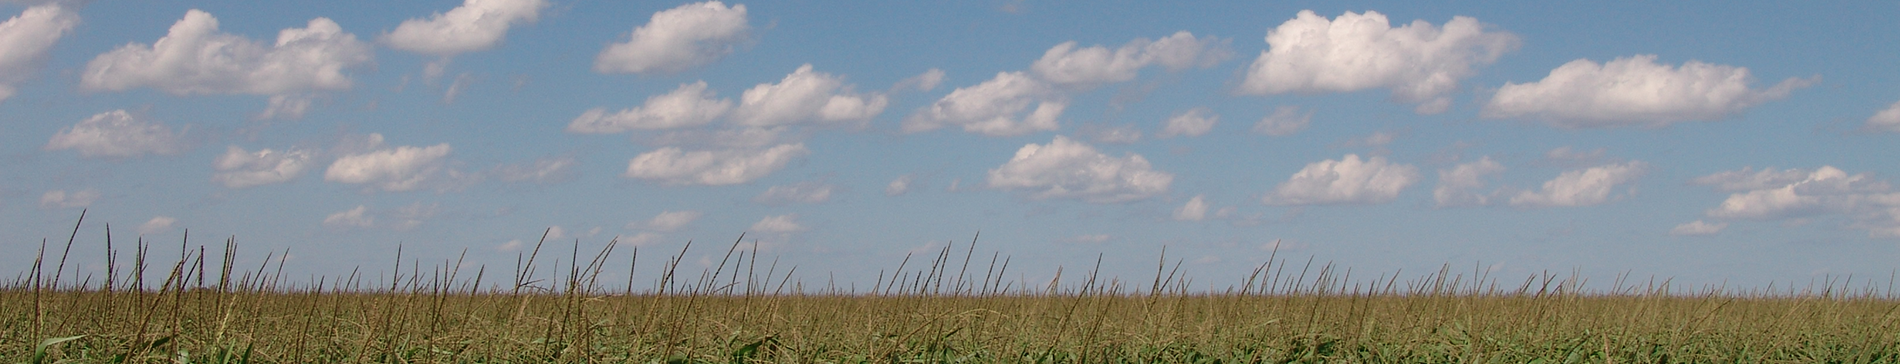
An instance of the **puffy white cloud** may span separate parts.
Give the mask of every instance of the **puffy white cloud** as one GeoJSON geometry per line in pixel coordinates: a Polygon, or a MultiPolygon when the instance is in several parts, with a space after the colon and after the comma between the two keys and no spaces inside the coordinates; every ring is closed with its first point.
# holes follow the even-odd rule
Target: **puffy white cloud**
{"type": "Polygon", "coordinates": [[[843,78],[820,72],[813,72],[811,64],[804,64],[776,84],[760,84],[742,93],[740,106],[732,114],[732,121],[741,125],[760,127],[783,125],[805,122],[829,123],[838,122],[860,122],[865,121],[881,113],[888,103],[888,97],[884,95],[860,95],[849,93],[852,87],[843,83],[843,78]]]}
{"type": "Polygon", "coordinates": [[[336,23],[326,18],[312,19],[305,28],[283,29],[274,44],[266,44],[236,35],[218,32],[218,22],[211,14],[193,9],[173,25],[166,36],[151,44],[129,44],[98,56],[89,62],[81,78],[81,87],[85,89],[119,91],[140,87],[149,87],[177,95],[238,93],[273,95],[315,90],[337,90],[351,88],[352,81],[344,70],[370,61],[373,53],[369,45],[344,32],[336,23]]]}
{"type": "Polygon", "coordinates": [[[1359,204],[1378,204],[1393,201],[1399,193],[1419,179],[1416,166],[1393,163],[1378,155],[1362,161],[1356,154],[1349,154],[1339,160],[1325,160],[1308,164],[1262,199],[1264,203],[1280,205],[1359,204]]]}
{"type": "Polygon", "coordinates": [[[369,215],[367,207],[362,204],[352,209],[330,214],[323,220],[322,225],[327,228],[338,229],[361,228],[368,228],[374,226],[374,216],[369,215]]]}
{"type": "Polygon", "coordinates": [[[80,19],[77,14],[56,3],[29,7],[19,15],[0,23],[0,101],[6,100],[16,93],[14,84],[31,77],[51,46],[77,25],[80,19]]]}
{"type": "Polygon", "coordinates": [[[444,13],[436,13],[427,20],[412,18],[404,21],[393,31],[382,36],[381,40],[393,48],[413,52],[445,56],[489,49],[500,43],[509,28],[515,25],[532,23],[537,19],[539,11],[547,5],[544,0],[465,0],[463,4],[444,13]]]}
{"type": "Polygon", "coordinates": [[[175,132],[158,122],[150,121],[122,110],[115,110],[94,115],[70,127],[64,128],[53,136],[45,146],[44,150],[75,150],[83,157],[129,158],[152,154],[168,155],[180,153],[190,148],[182,138],[183,131],[175,132]]]}
{"type": "Polygon", "coordinates": [[[227,146],[227,152],[215,159],[213,164],[215,171],[212,180],[230,188],[243,188],[287,182],[300,176],[311,162],[312,156],[310,152],[294,149],[283,151],[264,149],[253,152],[249,152],[237,146],[227,146]]]}
{"type": "Polygon", "coordinates": [[[325,172],[325,180],[349,184],[370,184],[385,191],[408,191],[423,187],[424,182],[436,177],[443,167],[443,163],[452,149],[448,143],[425,147],[405,146],[371,151],[363,153],[346,155],[336,159],[325,172]]]}
{"type": "Polygon", "coordinates": [[[176,223],[176,218],[165,216],[156,216],[139,226],[138,230],[140,234],[147,235],[156,234],[171,231],[176,223]]]}
{"type": "Polygon", "coordinates": [[[1192,137],[1206,134],[1218,123],[1220,116],[1213,113],[1210,109],[1203,107],[1198,107],[1177,113],[1165,121],[1164,130],[1158,135],[1162,137],[1187,136],[1192,137]]]}
{"type": "Polygon", "coordinates": [[[1436,204],[1441,207],[1472,206],[1481,206],[1490,204],[1490,198],[1496,193],[1478,193],[1486,185],[1484,177],[1501,173],[1507,169],[1487,156],[1478,161],[1459,164],[1451,168],[1438,170],[1439,182],[1433,193],[1436,204]]]}
{"type": "Polygon", "coordinates": [[[1555,178],[1545,182],[1539,191],[1521,191],[1508,201],[1512,206],[1529,207],[1569,207],[1597,205],[1608,201],[1614,187],[1633,181],[1644,173],[1647,164],[1638,161],[1604,165],[1585,169],[1565,171],[1555,178]]]}
{"type": "Polygon", "coordinates": [[[610,44],[596,58],[594,71],[604,73],[669,73],[682,71],[715,61],[731,53],[735,45],[747,39],[748,30],[746,7],[741,4],[728,7],[718,0],[684,5],[655,13],[648,23],[635,29],[627,42],[610,44]]]}
{"type": "Polygon", "coordinates": [[[675,147],[668,147],[641,154],[631,160],[624,176],[628,178],[654,180],[671,185],[728,185],[744,183],[763,177],[782,168],[791,160],[810,153],[802,143],[777,145],[763,150],[738,149],[694,151],[688,152],[675,147]]]}
{"type": "Polygon", "coordinates": [[[764,218],[751,226],[748,231],[763,233],[786,233],[803,231],[807,229],[796,221],[797,214],[787,214],[785,215],[769,216],[764,218]]]}
{"type": "Polygon", "coordinates": [[[570,181],[578,177],[578,173],[574,168],[577,163],[576,159],[571,156],[542,158],[528,163],[518,164],[507,164],[499,166],[494,170],[494,174],[501,180],[511,182],[530,182],[540,184],[552,184],[570,181]]]}
{"type": "Polygon", "coordinates": [[[672,92],[649,97],[642,106],[609,113],[603,108],[590,109],[569,123],[566,130],[573,133],[616,133],[632,130],[652,130],[684,128],[705,125],[726,114],[732,107],[731,100],[717,99],[704,80],[689,84],[683,84],[672,92]]]}
{"type": "Polygon", "coordinates": [[[254,116],[254,120],[287,119],[299,119],[306,113],[314,100],[310,95],[272,95],[266,108],[254,116]]]}
{"type": "Polygon", "coordinates": [[[906,175],[900,176],[893,180],[886,186],[885,193],[888,196],[897,196],[905,194],[911,189],[914,179],[914,175],[906,175]]]}
{"type": "Polygon", "coordinates": [[[1873,116],[1866,120],[1865,128],[1876,131],[1895,132],[1900,132],[1900,101],[1890,105],[1885,109],[1880,111],[1873,116]]]}
{"type": "Polygon", "coordinates": [[[1756,171],[1749,167],[1738,170],[1721,172],[1692,179],[1691,184],[1714,186],[1719,191],[1732,192],[1779,188],[1819,177],[1843,175],[1838,169],[1817,175],[1818,170],[1813,171],[1798,169],[1777,170],[1771,167],[1756,171]]]}
{"type": "Polygon", "coordinates": [[[54,190],[45,192],[41,197],[39,202],[42,208],[74,208],[87,207],[98,200],[101,196],[101,193],[94,189],[85,189],[77,191],[69,192],[63,190],[54,190]]]}
{"type": "Polygon", "coordinates": [[[674,231],[689,224],[703,216],[703,212],[687,210],[689,211],[665,211],[646,221],[637,221],[629,223],[627,228],[634,229],[645,229],[666,232],[674,231]]]}
{"type": "Polygon", "coordinates": [[[1729,224],[1724,222],[1710,223],[1701,220],[1697,220],[1692,222],[1681,224],[1676,226],[1669,231],[1669,235],[1678,236],[1703,236],[1714,235],[1725,229],[1729,224]]]}
{"type": "Polygon", "coordinates": [[[1515,35],[1501,31],[1486,31],[1486,26],[1469,17],[1455,17],[1440,28],[1422,20],[1395,28],[1391,27],[1385,15],[1371,11],[1361,14],[1347,12],[1332,21],[1307,9],[1268,33],[1265,39],[1269,46],[1247,71],[1238,91],[1253,94],[1347,92],[1377,88],[1391,88],[1394,100],[1409,103],[1422,103],[1417,111],[1428,114],[1443,111],[1449,104],[1448,94],[1456,90],[1461,80],[1473,75],[1476,67],[1492,63],[1504,53],[1515,49],[1520,42],[1515,35]]]}
{"type": "Polygon", "coordinates": [[[1208,205],[1205,201],[1203,195],[1196,195],[1187,202],[1173,212],[1172,219],[1179,221],[1197,221],[1204,220],[1207,215],[1208,205]]]}
{"type": "Polygon", "coordinates": [[[1192,67],[1208,67],[1231,57],[1231,53],[1217,40],[1212,37],[1197,38],[1187,31],[1180,31],[1157,41],[1140,37],[1114,50],[1099,45],[1080,48],[1074,41],[1062,43],[1046,51],[1043,56],[1032,64],[1031,70],[1044,80],[1067,86],[1083,86],[1132,80],[1141,68],[1151,65],[1159,64],[1171,70],[1177,70],[1192,67]]]}
{"type": "Polygon", "coordinates": [[[1057,135],[1052,142],[1044,145],[1028,144],[1018,150],[1012,159],[988,173],[988,185],[993,188],[1013,190],[1021,189],[1032,190],[1032,198],[1074,198],[1093,203],[1117,203],[1144,199],[1166,192],[1175,176],[1165,172],[1155,171],[1145,158],[1132,153],[1123,158],[1116,158],[1099,152],[1092,147],[1057,135]]]}
{"type": "Polygon", "coordinates": [[[1274,113],[1263,118],[1255,124],[1251,130],[1255,133],[1273,136],[1288,136],[1303,130],[1310,125],[1312,111],[1301,112],[1300,108],[1296,106],[1281,106],[1276,108],[1274,113]]]}
{"type": "Polygon", "coordinates": [[[1057,130],[1057,120],[1067,105],[1067,101],[1048,84],[1019,72],[1003,72],[991,79],[975,86],[957,89],[929,106],[919,109],[904,121],[903,132],[912,133],[932,130],[945,126],[962,126],[965,131],[992,136],[1015,136],[1040,131],[1057,130]]]}
{"type": "Polygon", "coordinates": [[[939,86],[945,77],[945,72],[937,68],[932,68],[923,73],[900,81],[892,87],[892,91],[911,89],[918,91],[929,91],[939,86]]]}
{"type": "Polygon", "coordinates": [[[805,182],[789,185],[773,186],[753,198],[753,202],[766,205],[782,205],[798,203],[822,203],[828,201],[831,197],[834,189],[833,185],[810,182],[805,182]]]}
{"type": "Polygon", "coordinates": [[[1574,60],[1555,69],[1543,80],[1525,84],[1509,83],[1500,87],[1483,109],[1482,116],[1488,118],[1534,118],[1562,128],[1597,128],[1630,126],[1659,127],[1686,121],[1706,121],[1722,119],[1758,104],[1786,97],[1792,90],[1810,85],[1816,81],[1790,78],[1768,89],[1751,89],[1754,79],[1747,68],[1688,61],[1679,67],[1655,63],[1655,54],[1618,58],[1602,64],[1586,59],[1574,60]]]}

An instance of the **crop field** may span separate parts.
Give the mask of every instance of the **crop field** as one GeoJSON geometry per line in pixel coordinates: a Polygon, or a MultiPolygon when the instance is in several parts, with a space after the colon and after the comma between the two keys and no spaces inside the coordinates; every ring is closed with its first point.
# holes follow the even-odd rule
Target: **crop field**
{"type": "Polygon", "coordinates": [[[523,255],[511,276],[459,270],[453,258],[432,269],[412,262],[388,278],[348,274],[295,282],[281,278],[282,260],[243,268],[232,265],[235,244],[227,240],[222,258],[216,249],[186,249],[181,261],[154,264],[149,244],[135,244],[129,262],[109,261],[104,276],[73,277],[57,247],[41,249],[39,263],[0,288],[0,360],[11,362],[504,363],[583,362],[620,363],[932,363],[973,362],[1100,363],[1144,362],[1549,363],[1779,362],[1900,363],[1900,303],[1885,290],[1845,282],[1738,292],[1717,287],[1685,293],[1664,282],[1614,282],[1609,289],[1588,289],[1575,277],[1547,274],[1508,280],[1446,269],[1414,278],[1354,278],[1331,265],[1284,259],[1261,264],[1244,284],[1222,290],[1190,289],[1176,262],[1158,258],[1154,276],[1132,281],[1074,272],[1075,286],[1001,279],[1011,263],[946,247],[933,255],[907,258],[870,288],[807,287],[794,272],[733,244],[715,268],[686,272],[680,268],[685,252],[666,255],[656,288],[635,290],[632,282],[603,282],[598,279],[614,245],[596,253],[553,254],[539,245],[523,255]],[[569,262],[550,277],[536,277],[537,261],[569,262]]]}

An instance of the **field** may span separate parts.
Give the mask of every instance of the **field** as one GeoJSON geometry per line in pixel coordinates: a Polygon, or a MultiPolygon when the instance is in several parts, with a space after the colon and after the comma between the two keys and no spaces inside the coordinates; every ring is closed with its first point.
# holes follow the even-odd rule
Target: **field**
{"type": "Polygon", "coordinates": [[[183,261],[148,265],[153,247],[135,243],[128,263],[112,261],[104,277],[68,277],[64,253],[43,247],[39,264],[0,288],[0,360],[7,362],[373,362],[377,363],[706,362],[892,363],[901,362],[1174,362],[1559,363],[1764,362],[1900,363],[1900,303],[1886,291],[1844,282],[1742,292],[1715,287],[1683,293],[1665,282],[1614,282],[1609,289],[1590,290],[1577,278],[1548,274],[1510,280],[1444,270],[1404,280],[1391,276],[1355,279],[1332,265],[1276,259],[1256,269],[1245,284],[1223,290],[1190,289],[1176,262],[1161,258],[1151,279],[1128,281],[1082,272],[1079,286],[1005,281],[1010,262],[946,247],[932,256],[907,258],[871,288],[808,287],[793,279],[795,271],[731,244],[716,269],[682,272],[684,251],[664,258],[664,275],[647,290],[597,280],[614,246],[592,254],[553,254],[539,245],[520,259],[512,276],[460,271],[452,258],[432,269],[413,261],[390,278],[346,275],[294,282],[281,278],[281,259],[252,269],[233,267],[235,243],[227,241],[221,259],[216,249],[183,249],[183,261]],[[558,261],[553,278],[534,276],[543,260],[558,261]]]}

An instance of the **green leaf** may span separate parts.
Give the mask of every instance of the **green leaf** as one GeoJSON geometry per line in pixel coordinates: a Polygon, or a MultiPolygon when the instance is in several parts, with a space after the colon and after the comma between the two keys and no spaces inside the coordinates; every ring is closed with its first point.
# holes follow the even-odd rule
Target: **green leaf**
{"type": "Polygon", "coordinates": [[[52,338],[44,340],[36,346],[31,363],[36,364],[40,364],[44,362],[46,354],[45,351],[48,347],[62,343],[83,338],[87,335],[79,335],[75,336],[56,338],[52,338]]]}

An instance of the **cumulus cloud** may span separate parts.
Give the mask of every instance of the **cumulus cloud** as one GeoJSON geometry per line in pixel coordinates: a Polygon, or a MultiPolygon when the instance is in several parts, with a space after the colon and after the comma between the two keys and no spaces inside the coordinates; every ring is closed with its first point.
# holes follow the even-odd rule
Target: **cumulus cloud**
{"type": "Polygon", "coordinates": [[[1173,212],[1172,219],[1179,221],[1197,221],[1204,220],[1207,216],[1208,205],[1205,201],[1203,195],[1196,195],[1187,202],[1173,212]]]}
{"type": "Polygon", "coordinates": [[[405,146],[375,150],[362,153],[345,155],[336,159],[325,172],[325,180],[349,184],[366,184],[387,191],[408,191],[418,189],[441,172],[445,160],[452,149],[448,143],[425,147],[405,146]]]}
{"type": "Polygon", "coordinates": [[[1388,87],[1396,101],[1420,104],[1417,112],[1430,114],[1444,111],[1451,103],[1447,95],[1458,89],[1460,81],[1473,75],[1476,67],[1493,63],[1504,53],[1514,50],[1520,42],[1514,34],[1501,31],[1486,31],[1486,26],[1469,17],[1457,16],[1440,27],[1421,20],[1394,29],[1385,15],[1371,11],[1361,14],[1349,12],[1331,20],[1304,9],[1294,19],[1288,20],[1269,32],[1265,39],[1269,46],[1247,71],[1239,88],[1241,93],[1260,94],[1346,92],[1388,87]]]}
{"type": "Polygon", "coordinates": [[[548,5],[542,0],[465,0],[463,4],[444,13],[436,13],[427,20],[416,18],[405,20],[393,31],[382,36],[381,41],[393,48],[418,53],[446,56],[489,49],[500,43],[511,26],[535,22],[540,10],[548,5]]]}
{"type": "Polygon", "coordinates": [[[202,94],[251,94],[274,95],[316,90],[338,90],[351,88],[352,81],[344,70],[370,61],[373,53],[369,45],[344,32],[336,23],[326,18],[312,19],[305,28],[282,29],[273,45],[218,31],[218,21],[208,13],[193,9],[173,25],[166,36],[151,44],[129,44],[98,56],[89,62],[81,78],[81,88],[89,90],[121,91],[139,87],[149,87],[177,95],[202,94]]]}
{"type": "Polygon", "coordinates": [[[717,99],[704,80],[689,84],[683,84],[673,91],[666,94],[649,97],[642,106],[609,113],[603,108],[590,109],[572,121],[567,127],[567,132],[592,134],[607,133],[617,133],[632,130],[654,130],[683,128],[705,125],[726,114],[732,107],[731,100],[717,99]]]}
{"type": "Polygon", "coordinates": [[[297,119],[306,114],[314,100],[311,95],[272,95],[265,109],[254,116],[254,120],[287,119],[297,119]]]}
{"type": "Polygon", "coordinates": [[[1296,106],[1279,106],[1272,114],[1265,117],[1256,123],[1251,130],[1255,133],[1272,136],[1285,136],[1294,134],[1307,128],[1311,123],[1312,111],[1301,112],[1300,108],[1296,106]]]}
{"type": "Polygon", "coordinates": [[[993,188],[1012,190],[1030,190],[1032,199],[1073,198],[1092,203],[1114,203],[1141,200],[1166,192],[1174,177],[1168,173],[1154,170],[1148,161],[1141,156],[1131,153],[1120,159],[1099,152],[1091,146],[1057,135],[1052,142],[1042,145],[1028,144],[1018,150],[1012,159],[988,173],[988,185],[993,188]]]}
{"type": "Polygon", "coordinates": [[[227,152],[215,159],[213,165],[216,172],[213,176],[212,180],[230,188],[245,188],[287,182],[299,177],[311,162],[312,156],[309,152],[296,149],[282,151],[263,149],[253,152],[246,151],[238,146],[227,146],[227,152]]]}
{"type": "Polygon", "coordinates": [[[0,23],[0,101],[8,99],[17,92],[13,84],[31,78],[52,45],[75,27],[80,19],[77,14],[56,3],[29,7],[19,15],[0,23]]]}
{"type": "Polygon", "coordinates": [[[1761,103],[1784,98],[1795,89],[1813,85],[1814,79],[1789,78],[1768,89],[1751,89],[1754,79],[1747,68],[1689,61],[1679,67],[1655,62],[1655,54],[1618,58],[1602,64],[1586,59],[1574,60],[1555,69],[1543,80],[1524,84],[1508,83],[1500,87],[1483,109],[1482,116],[1488,118],[1536,118],[1559,128],[1660,127],[1679,122],[1719,120],[1761,103]]]}
{"type": "Polygon", "coordinates": [[[646,221],[636,221],[628,224],[627,228],[640,229],[645,229],[666,232],[674,231],[689,224],[698,219],[704,214],[701,211],[665,211],[646,221]]]}
{"type": "Polygon", "coordinates": [[[924,73],[904,79],[893,85],[892,91],[904,90],[929,91],[939,86],[945,77],[945,72],[937,68],[931,68],[924,73]]]}
{"type": "Polygon", "coordinates": [[[144,235],[149,235],[167,232],[172,230],[176,222],[176,218],[165,216],[156,216],[139,226],[138,231],[144,235]]]}
{"type": "Polygon", "coordinates": [[[739,4],[728,7],[718,0],[684,5],[655,13],[648,23],[635,29],[627,42],[609,44],[595,59],[594,70],[601,73],[668,73],[679,72],[715,61],[732,52],[735,45],[747,39],[748,30],[746,6],[739,4]]]}
{"type": "Polygon", "coordinates": [[[1393,163],[1382,157],[1376,156],[1363,160],[1355,154],[1349,154],[1339,160],[1325,160],[1308,164],[1262,199],[1264,203],[1278,205],[1365,204],[1378,204],[1393,201],[1401,191],[1413,184],[1419,179],[1416,166],[1393,163]]]}
{"type": "Polygon", "coordinates": [[[574,168],[577,163],[576,159],[571,156],[541,158],[531,162],[516,164],[504,164],[495,168],[494,175],[503,181],[512,182],[529,182],[539,184],[552,184],[570,181],[578,177],[579,173],[574,168]]]}
{"type": "Polygon", "coordinates": [[[828,123],[865,121],[881,113],[888,103],[888,97],[884,95],[863,95],[850,93],[852,86],[845,84],[842,78],[825,73],[813,71],[811,64],[804,64],[776,84],[760,84],[742,93],[740,106],[732,114],[733,122],[744,126],[764,127],[807,122],[828,123]]]}
{"type": "Polygon", "coordinates": [[[1706,215],[1712,218],[1766,220],[1797,219],[1827,216],[1844,216],[1853,221],[1846,227],[1867,230],[1871,237],[1900,238],[1900,193],[1892,192],[1892,186],[1886,181],[1876,180],[1864,173],[1851,175],[1833,166],[1823,166],[1817,169],[1776,171],[1771,168],[1752,174],[1749,169],[1719,173],[1697,179],[1697,183],[1737,192],[1731,194],[1718,206],[1705,211],[1706,215]],[[1789,175],[1804,174],[1804,178],[1793,180],[1789,175]]]}
{"type": "MultiPolygon", "coordinates": [[[[1771,167],[1756,171],[1749,167],[1745,167],[1739,170],[1721,172],[1692,179],[1691,184],[1712,186],[1719,191],[1728,192],[1735,192],[1778,188],[1794,184],[1811,179],[1816,178],[1815,171],[1790,168],[1785,170],[1777,170],[1771,167]]],[[[1821,176],[1831,176],[1837,173],[1829,172],[1821,176]]]]}
{"type": "Polygon", "coordinates": [[[974,86],[957,89],[929,106],[919,109],[903,122],[903,132],[910,133],[928,131],[947,126],[961,126],[965,131],[991,136],[1016,136],[1034,132],[1057,130],[1057,120],[1067,105],[1067,101],[1048,84],[1019,72],[1003,72],[990,80],[974,86]]]}
{"type": "Polygon", "coordinates": [[[828,184],[811,182],[804,182],[790,185],[773,186],[753,198],[752,202],[767,205],[783,205],[801,203],[807,204],[828,202],[833,193],[834,187],[828,184]]]}
{"type": "Polygon", "coordinates": [[[1138,38],[1114,50],[1099,45],[1079,48],[1077,43],[1073,41],[1062,43],[1046,51],[1043,56],[1032,64],[1031,70],[1044,80],[1064,86],[1085,86],[1132,80],[1141,68],[1151,65],[1160,65],[1171,70],[1178,70],[1193,67],[1208,67],[1225,60],[1233,55],[1224,47],[1224,43],[1212,37],[1197,38],[1188,31],[1180,31],[1159,40],[1138,38]]]}
{"type": "Polygon", "coordinates": [[[912,187],[914,175],[906,175],[900,176],[893,180],[886,186],[885,193],[888,196],[898,196],[908,193],[912,187]]]}
{"type": "Polygon", "coordinates": [[[1885,109],[1880,111],[1873,116],[1866,120],[1865,128],[1871,130],[1889,132],[1900,132],[1900,101],[1890,105],[1885,109]]]}
{"type": "Polygon", "coordinates": [[[161,123],[140,117],[123,110],[116,110],[94,115],[56,133],[43,148],[47,150],[75,150],[83,157],[125,158],[142,156],[148,154],[171,155],[190,149],[182,137],[183,131],[174,132],[161,123]]]}
{"type": "Polygon", "coordinates": [[[769,216],[764,218],[751,226],[748,231],[763,233],[786,233],[803,231],[807,229],[796,221],[797,214],[787,214],[785,215],[769,216]]]}
{"type": "Polygon", "coordinates": [[[1705,236],[1714,235],[1725,229],[1730,224],[1721,222],[1715,223],[1709,223],[1701,220],[1697,220],[1692,222],[1681,224],[1676,226],[1669,231],[1669,235],[1676,236],[1705,236]]]}
{"type": "Polygon", "coordinates": [[[676,147],[668,147],[641,154],[631,160],[624,177],[657,181],[670,185],[728,185],[744,183],[763,177],[782,168],[793,159],[810,153],[802,143],[777,145],[763,150],[741,149],[686,151],[676,147]]]}
{"type": "Polygon", "coordinates": [[[1485,177],[1502,173],[1506,168],[1487,156],[1478,161],[1459,164],[1448,169],[1438,170],[1439,182],[1433,193],[1436,204],[1440,207],[1481,206],[1490,204],[1494,193],[1479,193],[1486,186],[1485,177]]]}
{"type": "Polygon", "coordinates": [[[1190,137],[1203,135],[1209,132],[1218,123],[1220,116],[1213,113],[1210,109],[1203,107],[1197,107],[1175,114],[1165,121],[1165,126],[1159,136],[1164,138],[1178,136],[1186,136],[1190,137]]]}
{"type": "Polygon", "coordinates": [[[1645,163],[1637,161],[1604,165],[1585,169],[1565,171],[1555,178],[1545,182],[1539,191],[1521,191],[1508,201],[1512,206],[1527,207],[1571,207],[1596,205],[1608,201],[1614,187],[1631,182],[1642,175],[1647,167],[1645,163]]]}
{"type": "Polygon", "coordinates": [[[94,189],[85,189],[69,192],[65,190],[54,190],[45,192],[41,197],[39,202],[42,208],[75,208],[88,207],[102,196],[101,193],[94,189]]]}
{"type": "Polygon", "coordinates": [[[322,225],[327,228],[338,229],[361,228],[368,228],[374,226],[374,216],[369,215],[367,207],[362,204],[352,209],[330,214],[322,221],[322,225]]]}

